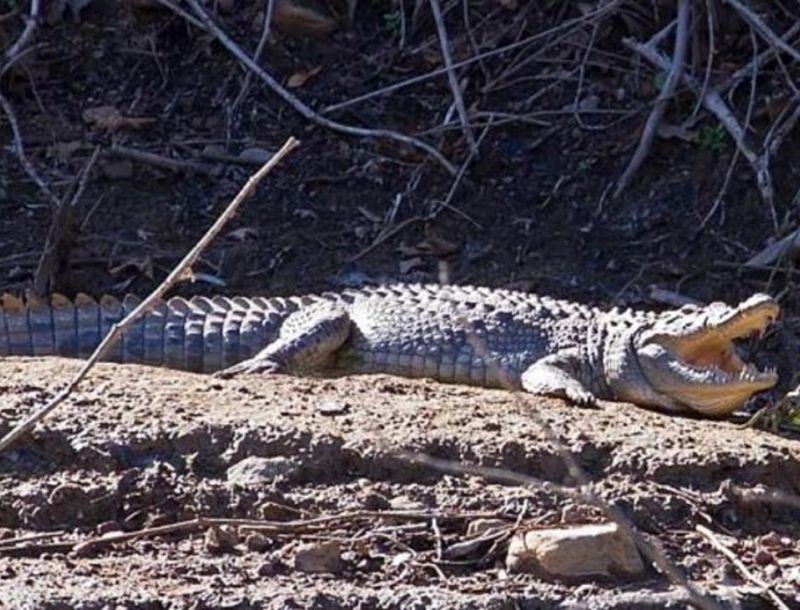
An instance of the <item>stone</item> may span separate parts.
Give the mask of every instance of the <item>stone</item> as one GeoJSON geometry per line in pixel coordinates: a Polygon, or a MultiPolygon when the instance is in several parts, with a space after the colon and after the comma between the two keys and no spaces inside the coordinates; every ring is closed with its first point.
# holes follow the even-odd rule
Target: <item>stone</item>
{"type": "Polygon", "coordinates": [[[340,544],[336,541],[325,541],[303,544],[297,547],[294,556],[294,568],[300,571],[308,573],[331,573],[335,574],[340,572],[342,568],[342,561],[340,544]]]}
{"type": "Polygon", "coordinates": [[[299,470],[299,465],[295,460],[280,456],[269,458],[251,456],[244,458],[227,469],[227,482],[245,487],[267,485],[271,484],[277,479],[288,479],[299,470]]]}
{"type": "Polygon", "coordinates": [[[513,526],[513,522],[497,518],[480,518],[470,521],[467,527],[467,535],[470,537],[477,537],[485,533],[493,530],[496,531],[511,527],[513,526]]]}
{"type": "Polygon", "coordinates": [[[505,564],[510,573],[532,573],[544,579],[555,580],[577,580],[595,577],[633,577],[643,572],[644,566],[634,541],[625,535],[616,523],[591,524],[559,528],[541,529],[518,533],[510,540],[505,564]]]}

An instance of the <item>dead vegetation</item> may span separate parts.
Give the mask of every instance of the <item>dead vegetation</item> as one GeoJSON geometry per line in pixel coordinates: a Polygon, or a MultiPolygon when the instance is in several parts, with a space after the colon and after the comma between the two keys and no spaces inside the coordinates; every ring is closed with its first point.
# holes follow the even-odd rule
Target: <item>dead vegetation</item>
{"type": "MultiPolygon", "coordinates": [[[[616,0],[590,4],[450,1],[305,4],[288,0],[254,3],[157,0],[131,3],[67,2],[49,4],[13,2],[0,15],[0,98],[9,144],[0,174],[0,291],[126,292],[151,289],[182,256],[180,245],[193,243],[218,204],[291,133],[305,141],[305,153],[273,187],[261,191],[268,204],[241,214],[242,227],[230,231],[193,265],[193,278],[223,291],[294,291],[392,276],[512,285],[607,301],[660,303],[743,295],[756,289],[779,293],[789,315],[772,346],[786,369],[793,372],[798,358],[793,264],[800,197],[796,184],[797,149],[788,145],[800,115],[798,3],[679,0],[646,4],[616,0]]],[[[528,522],[522,509],[511,526],[465,538],[451,529],[433,512],[335,514],[296,521],[303,533],[320,518],[348,520],[347,548],[380,538],[392,545],[400,581],[414,583],[425,571],[451,584],[452,548],[484,551],[477,566],[494,565],[513,531],[528,522]],[[415,528],[386,521],[429,521],[431,547],[418,553],[415,528]]],[[[288,528],[287,522],[200,517],[111,535],[42,542],[42,532],[14,531],[0,546],[0,555],[94,552],[149,536],[204,531],[207,553],[258,552],[258,527],[288,528]]],[[[629,532],[661,573],[699,607],[719,607],[719,598],[700,591],[656,541],[642,542],[639,523],[595,496],[591,481],[553,429],[547,435],[585,501],[629,532]]],[[[741,560],[706,524],[696,529],[772,606],[788,608],[783,589],[741,560]]],[[[322,546],[272,550],[291,554],[299,571],[342,573],[341,544],[322,537],[322,546]]],[[[428,461],[424,465],[492,479],[468,466],[428,461]]],[[[513,482],[525,491],[542,483],[522,476],[513,482]]],[[[792,499],[792,484],[778,496],[792,499]]]]}

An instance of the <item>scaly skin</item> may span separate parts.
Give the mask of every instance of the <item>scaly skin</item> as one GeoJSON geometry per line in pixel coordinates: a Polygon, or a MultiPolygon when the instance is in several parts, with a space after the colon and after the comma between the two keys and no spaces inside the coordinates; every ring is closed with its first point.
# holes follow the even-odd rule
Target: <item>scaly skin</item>
{"type": "MultiPolygon", "coordinates": [[[[711,416],[726,415],[742,405],[753,393],[773,386],[777,380],[774,371],[760,372],[744,364],[735,353],[733,340],[763,330],[779,314],[778,304],[767,295],[756,295],[734,308],[717,302],[705,307],[687,307],[659,314],[640,311],[603,311],[574,303],[517,292],[473,287],[398,284],[292,298],[171,298],[136,322],[108,359],[229,375],[245,372],[324,373],[386,373],[491,387],[521,388],[532,393],[562,396],[581,404],[593,404],[597,398],[624,401],[675,412],[692,411],[711,416]]],[[[3,296],[0,302],[0,354],[88,356],[111,326],[139,303],[129,296],[122,303],[108,296],[97,302],[81,294],[72,302],[56,294],[49,303],[3,296]]]]}

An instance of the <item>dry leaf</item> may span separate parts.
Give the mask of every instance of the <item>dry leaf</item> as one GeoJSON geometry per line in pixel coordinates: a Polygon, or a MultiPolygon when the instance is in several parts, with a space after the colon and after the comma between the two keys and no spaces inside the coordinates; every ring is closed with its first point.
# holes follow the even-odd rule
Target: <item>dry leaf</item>
{"type": "Polygon", "coordinates": [[[406,274],[410,272],[416,268],[424,265],[424,259],[417,257],[416,258],[406,259],[400,261],[399,265],[399,269],[401,274],[406,274]]]}
{"type": "Polygon", "coordinates": [[[306,71],[298,71],[290,76],[287,82],[287,87],[292,88],[298,88],[302,86],[321,71],[322,66],[318,66],[306,71]]]}
{"type": "Polygon", "coordinates": [[[231,231],[227,233],[226,237],[231,238],[238,241],[242,241],[253,240],[257,239],[259,234],[257,230],[250,227],[244,227],[231,231]]]}
{"type": "Polygon", "coordinates": [[[259,163],[266,163],[273,156],[274,152],[258,147],[250,147],[241,151],[239,157],[241,160],[259,163]]]}
{"type": "Polygon", "coordinates": [[[114,132],[123,127],[130,127],[136,129],[156,121],[152,118],[145,118],[125,117],[116,107],[110,106],[100,106],[87,109],[83,111],[82,116],[84,122],[91,124],[93,128],[114,132]]]}
{"type": "Polygon", "coordinates": [[[69,142],[58,142],[52,145],[47,148],[47,155],[56,159],[60,162],[65,163],[69,162],[75,152],[79,151],[83,146],[83,142],[76,140],[69,142]]]}
{"type": "Polygon", "coordinates": [[[362,206],[358,206],[357,209],[362,215],[372,222],[376,223],[380,223],[383,219],[381,215],[375,213],[362,206]]]}
{"type": "Polygon", "coordinates": [[[324,37],[329,35],[339,27],[337,21],[327,16],[305,7],[299,6],[288,0],[277,0],[273,15],[273,22],[278,29],[286,34],[306,35],[324,37]]]}

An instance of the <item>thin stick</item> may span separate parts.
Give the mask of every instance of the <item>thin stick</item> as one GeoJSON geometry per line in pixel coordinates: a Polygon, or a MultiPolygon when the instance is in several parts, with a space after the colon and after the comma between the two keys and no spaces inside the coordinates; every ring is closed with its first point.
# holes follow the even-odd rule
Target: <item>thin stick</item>
{"type": "Polygon", "coordinates": [[[236,196],[205,234],[177,265],[162,283],[121,321],[114,325],[79,371],[63,390],[41,408],[9,432],[0,442],[0,452],[4,451],[21,436],[31,430],[35,424],[46,416],[70,395],[93,367],[110,349],[136,320],[155,306],[160,299],[174,284],[191,276],[191,266],[238,210],[241,205],[254,191],[263,178],[291,151],[300,144],[295,138],[290,137],[278,152],[254,174],[248,180],[236,196]]]}
{"type": "Polygon", "coordinates": [[[763,38],[772,46],[788,54],[797,61],[800,61],[800,52],[789,44],[779,36],[751,9],[737,0],[722,0],[727,4],[731,5],[748,24],[763,38]]]}
{"type": "Polygon", "coordinates": [[[52,202],[58,206],[59,200],[49,187],[39,175],[37,171],[26,156],[19,126],[14,109],[8,99],[0,93],[0,105],[8,118],[12,131],[14,144],[13,149],[25,171],[28,175],[38,187],[41,192],[52,202]]]}
{"type": "MultiPolygon", "coordinates": [[[[439,151],[429,144],[419,139],[386,129],[370,129],[353,126],[337,122],[322,116],[304,103],[297,97],[285,88],[255,61],[215,23],[197,0],[187,0],[206,30],[215,36],[218,41],[241,63],[256,75],[276,94],[306,119],[331,130],[353,136],[394,140],[424,151],[442,165],[450,174],[455,175],[456,167],[442,155],[439,151]]],[[[157,0],[168,6],[163,0],[157,0]]]]}
{"type": "Polygon", "coordinates": [[[136,162],[150,165],[174,172],[194,172],[205,175],[214,175],[214,167],[209,165],[181,159],[171,158],[122,145],[114,145],[109,149],[108,154],[118,157],[129,159],[136,162]]]}
{"type": "MultiPolygon", "coordinates": [[[[454,70],[528,45],[541,39],[599,17],[617,8],[623,0],[613,0],[594,11],[562,23],[548,30],[537,33],[499,48],[490,50],[473,56],[451,65],[454,70]]],[[[321,114],[328,114],[368,100],[377,97],[392,93],[407,87],[436,77],[446,73],[448,68],[444,67],[410,78],[339,103],[328,106],[321,110],[321,114]]]]}
{"type": "MultiPolygon", "coordinates": [[[[735,167],[738,161],[740,155],[741,149],[737,146],[733,154],[722,185],[714,202],[706,215],[695,232],[695,236],[699,235],[705,228],[722,204],[735,167]]],[[[757,42],[751,27],[750,32],[754,56],[753,56],[750,93],[745,121],[745,133],[749,127],[755,100],[758,69],[757,66],[757,42]]],[[[724,222],[724,211],[723,209],[722,218],[724,222]]],[[[774,214],[773,221],[775,222],[774,214]]]]}
{"type": "MultiPolygon", "coordinates": [[[[719,91],[725,92],[736,85],[742,80],[749,75],[752,69],[761,67],[767,60],[771,59],[776,52],[775,46],[770,46],[759,54],[754,66],[753,62],[749,62],[740,68],[723,83],[718,86],[719,91]]],[[[782,41],[787,41],[800,31],[800,21],[798,21],[787,30],[782,37],[782,41]]]]}
{"type": "Polygon", "coordinates": [[[32,286],[35,293],[42,296],[53,289],[56,259],[63,247],[67,246],[66,241],[71,239],[72,217],[72,212],[78,204],[85,190],[91,172],[99,155],[100,147],[96,146],[90,158],[79,174],[77,187],[69,202],[63,199],[59,200],[52,209],[52,215],[51,224],[33,277],[32,286]]]}
{"type": "Polygon", "coordinates": [[[618,182],[614,194],[615,199],[626,189],[648,155],[667,106],[674,94],[683,72],[688,43],[690,4],[689,0],[679,0],[673,59],[671,63],[671,67],[664,86],[659,94],[646,123],[636,150],[629,163],[618,182]]]}
{"type": "MultiPolygon", "coordinates": [[[[14,44],[6,50],[2,57],[9,63],[15,61],[17,56],[21,53],[28,44],[38,24],[40,14],[41,0],[31,0],[31,4],[28,18],[24,29],[20,36],[14,44]]],[[[5,72],[5,65],[1,71],[5,72]]]]}
{"type": "Polygon", "coordinates": [[[727,558],[742,575],[747,580],[761,589],[779,610],[789,610],[789,608],[777,594],[763,581],[750,571],[747,567],[732,550],[727,547],[723,543],[713,531],[699,523],[694,529],[699,533],[716,549],[727,558]]]}
{"type": "MultiPolygon", "coordinates": [[[[259,62],[271,32],[271,25],[273,20],[275,0],[266,0],[265,12],[262,27],[262,32],[252,57],[255,62],[259,62]]],[[[246,72],[246,73],[238,94],[231,106],[230,113],[234,112],[246,95],[250,87],[253,75],[251,71],[246,72]]]]}
{"type": "Polygon", "coordinates": [[[456,75],[450,51],[450,44],[439,0],[429,0],[438,34],[444,65],[447,71],[447,77],[453,96],[455,105],[470,152],[471,156],[477,155],[478,149],[474,134],[470,123],[457,75],[456,75]]]}
{"type": "MultiPolygon", "coordinates": [[[[716,89],[709,87],[702,98],[703,106],[714,115],[731,135],[742,154],[750,163],[756,175],[756,181],[762,198],[773,210],[774,204],[774,188],[772,178],[763,155],[756,154],[745,141],[745,131],[741,126],[733,113],[716,89]]],[[[657,50],[629,38],[624,38],[623,43],[660,68],[666,70],[670,68],[670,61],[657,50]]],[[[684,83],[698,96],[702,90],[702,83],[692,76],[685,72],[681,75],[684,83]]]]}

